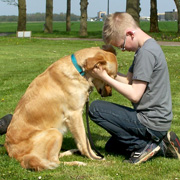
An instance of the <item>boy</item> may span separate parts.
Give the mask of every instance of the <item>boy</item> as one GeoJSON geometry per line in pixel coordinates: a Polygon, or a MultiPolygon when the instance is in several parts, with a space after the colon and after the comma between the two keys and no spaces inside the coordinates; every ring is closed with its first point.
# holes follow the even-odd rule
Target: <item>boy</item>
{"type": "Polygon", "coordinates": [[[106,72],[100,68],[94,68],[91,73],[94,76],[104,81],[115,89],[121,94],[131,101],[134,108],[131,108],[109,102],[99,101],[95,101],[91,104],[89,114],[91,119],[110,133],[111,137],[106,144],[105,149],[109,152],[115,152],[127,154],[131,154],[129,159],[125,162],[136,164],[147,161],[157,153],[180,159],[180,141],[174,132],[167,133],[170,128],[173,116],[172,111],[171,95],[168,69],[164,54],[157,42],[139,28],[130,14],[117,12],[107,17],[103,29],[103,39],[106,44],[110,44],[124,51],[126,50],[135,52],[134,59],[127,75],[124,75],[118,72],[116,79],[111,78],[106,72]]]}

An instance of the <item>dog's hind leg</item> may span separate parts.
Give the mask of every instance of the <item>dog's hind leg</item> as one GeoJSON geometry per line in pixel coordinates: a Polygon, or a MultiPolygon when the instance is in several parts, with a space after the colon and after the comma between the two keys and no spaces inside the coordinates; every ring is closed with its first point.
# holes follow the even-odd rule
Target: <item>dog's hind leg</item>
{"type": "Polygon", "coordinates": [[[60,149],[61,149],[63,136],[57,129],[51,128],[51,129],[40,131],[35,134],[32,139],[30,139],[29,143],[32,147],[32,149],[29,153],[24,155],[21,159],[21,165],[23,168],[30,169],[37,171],[40,171],[44,169],[52,169],[56,168],[59,164],[59,157],[58,157],[60,149]]]}
{"type": "MultiPolygon", "coordinates": [[[[87,164],[83,162],[77,161],[74,161],[70,162],[65,162],[62,164],[67,165],[74,166],[72,165],[82,166],[86,166],[87,164]]],[[[61,161],[61,163],[62,163],[62,162],[61,161]]]]}
{"type": "MultiPolygon", "coordinates": [[[[67,151],[66,151],[62,153],[60,153],[59,158],[66,156],[69,156],[74,154],[75,153],[81,152],[77,149],[72,149],[67,151]]],[[[61,164],[64,163],[62,164],[67,165],[74,166],[72,165],[82,166],[86,166],[87,164],[83,162],[77,161],[73,161],[71,162],[60,162],[61,164]]]]}
{"type": "Polygon", "coordinates": [[[100,160],[103,159],[99,156],[97,156],[91,148],[89,141],[86,135],[86,134],[82,117],[82,113],[81,111],[79,112],[75,111],[77,112],[74,112],[69,121],[67,121],[67,125],[69,129],[73,135],[76,142],[78,148],[82,155],[84,155],[90,158],[91,159],[96,159],[100,160]]]}

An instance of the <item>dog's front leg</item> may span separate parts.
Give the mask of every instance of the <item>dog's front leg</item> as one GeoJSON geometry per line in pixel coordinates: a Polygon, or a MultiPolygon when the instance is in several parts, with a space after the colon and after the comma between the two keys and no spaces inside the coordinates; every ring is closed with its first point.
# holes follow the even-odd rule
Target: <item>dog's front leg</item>
{"type": "Polygon", "coordinates": [[[67,125],[70,131],[73,135],[76,142],[78,148],[81,153],[82,154],[86,156],[91,159],[99,159],[97,160],[103,159],[99,156],[97,156],[91,148],[88,138],[87,138],[84,126],[82,115],[82,114],[83,113],[75,111],[77,112],[74,112],[69,121],[67,121],[67,125]]]}

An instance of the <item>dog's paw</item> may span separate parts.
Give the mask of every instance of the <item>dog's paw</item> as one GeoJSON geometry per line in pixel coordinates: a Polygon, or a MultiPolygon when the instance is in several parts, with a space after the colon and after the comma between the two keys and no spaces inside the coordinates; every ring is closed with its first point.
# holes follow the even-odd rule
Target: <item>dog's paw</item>
{"type": "Polygon", "coordinates": [[[83,162],[77,161],[73,161],[71,162],[63,162],[64,165],[75,166],[73,165],[80,166],[86,166],[88,164],[83,162]]]}
{"type": "Polygon", "coordinates": [[[66,156],[69,156],[75,154],[73,153],[78,153],[80,151],[77,149],[72,149],[70,150],[69,150],[59,154],[59,158],[66,156]]]}
{"type": "Polygon", "coordinates": [[[86,166],[87,164],[87,163],[76,161],[74,162],[76,162],[78,166],[86,166]]]}

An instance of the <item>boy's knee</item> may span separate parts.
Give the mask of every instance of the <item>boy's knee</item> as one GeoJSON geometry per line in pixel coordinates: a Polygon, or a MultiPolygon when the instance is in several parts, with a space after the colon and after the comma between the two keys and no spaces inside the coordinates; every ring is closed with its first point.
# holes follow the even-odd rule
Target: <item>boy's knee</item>
{"type": "Polygon", "coordinates": [[[98,101],[100,100],[96,100],[94,101],[90,104],[89,111],[91,111],[91,112],[95,110],[98,105],[98,101]]]}
{"type": "Polygon", "coordinates": [[[90,105],[89,110],[89,115],[91,119],[91,120],[95,121],[96,118],[98,113],[98,108],[100,105],[100,101],[99,100],[95,100],[97,101],[93,101],[90,105]]]}

